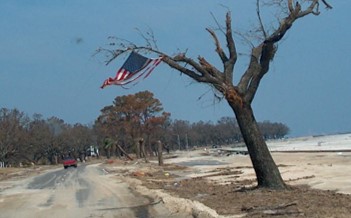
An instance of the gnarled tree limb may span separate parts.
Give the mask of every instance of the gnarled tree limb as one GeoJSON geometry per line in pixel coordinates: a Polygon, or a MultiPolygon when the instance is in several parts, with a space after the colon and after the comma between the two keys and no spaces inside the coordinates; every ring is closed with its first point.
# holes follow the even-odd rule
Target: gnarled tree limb
{"type": "Polygon", "coordinates": [[[229,12],[227,12],[226,17],[226,38],[227,44],[229,51],[229,60],[224,63],[224,75],[225,81],[228,81],[232,83],[233,79],[234,70],[234,66],[237,60],[237,54],[236,47],[232,32],[231,21],[231,17],[229,12]]]}
{"type": "Polygon", "coordinates": [[[333,7],[329,4],[325,1],[327,0],[321,0],[326,7],[328,9],[332,9],[333,7]]]}
{"type": "Polygon", "coordinates": [[[228,57],[227,56],[223,50],[217,36],[213,30],[208,28],[205,29],[210,33],[214,40],[215,41],[216,51],[223,63],[226,63],[224,62],[228,61],[228,57]]]}
{"type": "MultiPolygon", "coordinates": [[[[250,62],[248,68],[242,77],[238,85],[239,89],[245,96],[245,100],[251,103],[256,93],[261,80],[266,73],[268,72],[271,60],[273,60],[276,50],[275,44],[280,41],[291,27],[296,20],[305,16],[309,14],[318,15],[320,10],[318,8],[319,4],[319,0],[312,0],[309,5],[306,9],[302,9],[302,6],[297,2],[293,6],[293,0],[288,0],[288,4],[289,12],[288,16],[283,19],[280,23],[279,27],[270,35],[265,39],[263,43],[253,49],[252,48],[252,52],[250,62]]],[[[327,2],[321,0],[328,8],[332,7],[326,3],[327,2]]]]}

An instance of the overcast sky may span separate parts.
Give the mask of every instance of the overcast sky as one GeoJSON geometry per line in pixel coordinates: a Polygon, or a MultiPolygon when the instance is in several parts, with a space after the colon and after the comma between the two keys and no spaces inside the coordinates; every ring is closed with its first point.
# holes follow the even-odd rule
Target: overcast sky
{"type": "MultiPolygon", "coordinates": [[[[249,29],[256,23],[254,6],[256,1],[240,0],[223,1],[209,0],[181,0],[175,1],[153,0],[148,1],[124,0],[49,0],[0,0],[0,108],[18,109],[31,116],[35,113],[40,113],[46,118],[55,116],[73,124],[78,122],[84,124],[92,123],[99,116],[101,108],[111,104],[116,96],[131,94],[146,90],[153,92],[162,103],[166,112],[172,113],[172,119],[180,119],[195,122],[202,120],[215,122],[222,116],[235,116],[225,101],[219,103],[215,102],[211,89],[204,85],[195,83],[185,76],[161,63],[149,77],[129,90],[114,85],[101,90],[100,86],[107,77],[112,77],[125,60],[120,58],[105,67],[103,56],[93,56],[96,49],[108,45],[108,36],[115,36],[139,43],[144,42],[135,28],[145,30],[152,29],[157,39],[158,46],[162,51],[171,54],[188,49],[188,54],[195,58],[200,54],[220,68],[218,57],[214,51],[214,43],[204,28],[217,26],[211,14],[216,17],[217,21],[223,23],[227,9],[231,9],[234,30],[242,32],[249,29]]],[[[326,10],[321,6],[321,16],[311,16],[296,22],[279,47],[277,54],[269,72],[263,80],[253,103],[255,114],[258,121],[282,122],[290,127],[292,136],[346,132],[351,131],[351,55],[350,0],[330,1],[334,10],[326,10]]],[[[236,82],[247,65],[245,57],[248,51],[245,46],[239,46],[239,52],[243,54],[236,68],[236,82]]],[[[243,42],[236,35],[237,44],[243,42]]],[[[270,19],[267,26],[274,26],[270,19]]]]}

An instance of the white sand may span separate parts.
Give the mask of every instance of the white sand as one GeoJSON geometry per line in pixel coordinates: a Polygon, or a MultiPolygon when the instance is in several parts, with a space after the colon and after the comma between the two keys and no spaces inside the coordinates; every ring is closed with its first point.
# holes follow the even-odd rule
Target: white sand
{"type": "MultiPolygon", "coordinates": [[[[303,184],[308,185],[314,188],[326,190],[336,190],[341,193],[351,194],[351,134],[341,134],[339,135],[331,135],[325,136],[297,138],[271,141],[267,143],[274,159],[279,168],[283,178],[287,183],[292,185],[303,184]]],[[[209,179],[224,183],[230,182],[234,179],[239,179],[255,178],[255,174],[250,159],[248,155],[228,155],[217,156],[213,154],[219,153],[217,149],[204,149],[188,152],[178,152],[179,158],[167,159],[166,163],[184,164],[184,162],[191,163],[204,163],[208,162],[212,164],[218,163],[218,165],[194,165],[186,175],[189,177],[194,177],[212,174],[214,169],[223,168],[227,168],[236,169],[242,171],[240,178],[236,178],[232,176],[223,176],[209,177],[209,179]],[[205,156],[206,153],[210,155],[205,156]]]]}

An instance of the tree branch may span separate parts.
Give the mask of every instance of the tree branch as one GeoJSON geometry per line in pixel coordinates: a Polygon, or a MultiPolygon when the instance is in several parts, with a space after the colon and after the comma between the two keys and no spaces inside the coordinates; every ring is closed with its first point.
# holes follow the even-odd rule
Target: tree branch
{"type": "Polygon", "coordinates": [[[281,40],[285,34],[291,27],[294,22],[298,19],[303,17],[309,14],[319,15],[319,11],[318,7],[319,3],[319,0],[312,0],[309,6],[304,10],[302,10],[301,6],[297,1],[294,7],[293,4],[293,0],[288,0],[288,7],[290,12],[289,15],[282,20],[277,30],[268,37],[265,41],[265,43],[275,43],[281,40]]]}
{"type": "Polygon", "coordinates": [[[288,6],[290,13],[293,13],[294,9],[293,4],[293,0],[288,0],[288,6]]]}
{"type": "Polygon", "coordinates": [[[231,17],[230,12],[227,12],[226,17],[226,38],[227,44],[229,51],[229,60],[224,63],[224,75],[225,81],[232,83],[233,81],[234,66],[237,60],[237,53],[235,44],[232,32],[231,21],[231,17]]]}
{"type": "Polygon", "coordinates": [[[260,26],[260,28],[263,34],[265,39],[267,38],[267,34],[264,27],[260,13],[260,7],[259,0],[257,0],[256,3],[256,11],[260,26]]]}
{"type": "MultiPolygon", "coordinates": [[[[276,50],[275,44],[280,41],[296,20],[310,14],[319,15],[319,0],[312,0],[308,7],[304,11],[298,1],[293,7],[293,0],[288,0],[289,15],[282,20],[277,30],[267,37],[263,43],[259,46],[252,49],[252,53],[250,62],[249,66],[247,70],[244,74],[238,86],[240,91],[245,94],[245,100],[251,103],[256,93],[261,80],[266,73],[268,72],[271,60],[273,60],[276,50]]],[[[327,4],[324,0],[321,0],[328,8],[332,6],[327,4]]]]}
{"type": "Polygon", "coordinates": [[[200,65],[204,68],[206,73],[205,72],[204,76],[210,76],[214,77],[218,79],[222,79],[222,74],[217,68],[212,65],[203,57],[198,57],[200,65]]]}
{"type": "Polygon", "coordinates": [[[231,61],[235,63],[236,59],[237,59],[237,55],[236,48],[232,33],[231,21],[231,17],[230,12],[227,12],[226,17],[226,38],[229,50],[230,57],[231,61]]]}
{"type": "MultiPolygon", "coordinates": [[[[223,50],[216,34],[212,29],[206,28],[206,30],[210,33],[214,40],[216,47],[216,51],[222,61],[222,62],[224,66],[224,77],[225,81],[229,81],[232,82],[233,78],[233,71],[237,58],[237,53],[235,44],[232,33],[230,12],[227,12],[226,17],[226,29],[225,33],[227,45],[229,52],[229,59],[228,57],[223,50]]],[[[217,76],[215,77],[220,77],[220,72],[215,68],[212,66],[213,70],[209,70],[207,71],[211,72],[217,76]]]]}
{"type": "Polygon", "coordinates": [[[238,89],[240,93],[246,93],[249,86],[249,84],[253,77],[255,72],[257,72],[261,71],[261,67],[259,63],[260,56],[262,51],[262,48],[263,44],[260,44],[259,46],[252,48],[250,61],[249,66],[241,78],[241,79],[238,85],[238,89]]]}
{"type": "Polygon", "coordinates": [[[202,66],[198,64],[194,61],[192,59],[188,58],[181,54],[182,55],[178,55],[173,58],[170,57],[164,54],[164,58],[162,60],[172,68],[173,68],[187,75],[193,79],[199,82],[207,83],[211,84],[212,83],[218,83],[217,78],[210,76],[209,72],[202,66]],[[197,71],[191,70],[178,64],[177,62],[184,62],[192,66],[197,71]],[[200,73],[196,73],[196,71],[199,72],[200,73]]]}
{"type": "Polygon", "coordinates": [[[224,62],[228,61],[228,57],[226,55],[221,46],[217,36],[214,31],[208,28],[205,29],[210,33],[214,40],[215,41],[216,51],[218,54],[223,63],[226,63],[224,62]]]}
{"type": "Polygon", "coordinates": [[[301,18],[309,14],[319,15],[320,14],[319,9],[319,0],[313,0],[310,5],[306,10],[302,11],[301,12],[301,7],[299,4],[299,8],[297,7],[299,10],[296,12],[298,12],[296,16],[296,19],[301,18]]]}
{"type": "Polygon", "coordinates": [[[321,0],[326,7],[328,9],[332,9],[333,7],[329,4],[325,1],[327,0],[321,0]]]}
{"type": "Polygon", "coordinates": [[[273,43],[264,43],[261,50],[259,65],[260,66],[258,71],[257,71],[253,74],[249,84],[248,83],[247,91],[245,95],[245,99],[246,101],[251,103],[253,100],[258,88],[262,78],[267,73],[269,69],[270,61],[273,60],[274,54],[275,56],[276,49],[273,43]]]}
{"type": "Polygon", "coordinates": [[[187,57],[186,57],[184,53],[181,53],[175,56],[176,57],[170,58],[175,62],[183,62],[190,65],[191,66],[197,71],[201,74],[198,75],[204,76],[203,75],[209,74],[203,67],[192,59],[187,57]]]}

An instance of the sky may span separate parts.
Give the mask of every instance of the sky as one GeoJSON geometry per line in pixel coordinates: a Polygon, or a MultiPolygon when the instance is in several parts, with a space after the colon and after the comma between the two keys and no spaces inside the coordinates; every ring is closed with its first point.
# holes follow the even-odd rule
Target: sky
{"type": "MultiPolygon", "coordinates": [[[[165,111],[170,112],[172,119],[187,120],[191,122],[210,121],[215,122],[223,116],[235,116],[225,101],[217,102],[208,86],[196,83],[187,77],[163,64],[159,65],[148,78],[129,89],[113,86],[100,90],[100,86],[105,79],[113,76],[126,59],[120,58],[105,66],[106,56],[93,54],[100,47],[107,47],[110,36],[122,38],[142,45],[144,41],[136,29],[143,31],[152,30],[160,50],[171,55],[187,50],[190,57],[196,58],[200,55],[221,69],[219,59],[214,50],[214,43],[205,28],[217,28],[216,21],[223,24],[227,10],[231,10],[233,30],[240,32],[246,32],[256,24],[255,1],[239,0],[181,0],[175,1],[153,0],[146,1],[128,0],[0,0],[0,108],[17,109],[31,116],[35,113],[42,114],[46,119],[54,115],[68,123],[92,124],[99,115],[102,108],[112,104],[115,97],[149,90],[162,102],[165,111]]],[[[300,136],[351,132],[351,55],[350,0],[329,0],[334,8],[326,11],[322,6],[320,15],[306,17],[296,22],[279,45],[278,50],[269,72],[263,79],[253,103],[253,108],[257,121],[282,122],[290,128],[290,136],[300,136]]],[[[238,81],[247,64],[248,48],[238,35],[234,36],[238,44],[239,60],[235,68],[234,81],[238,81]]],[[[267,27],[275,27],[274,13],[268,8],[262,8],[267,27]]]]}

